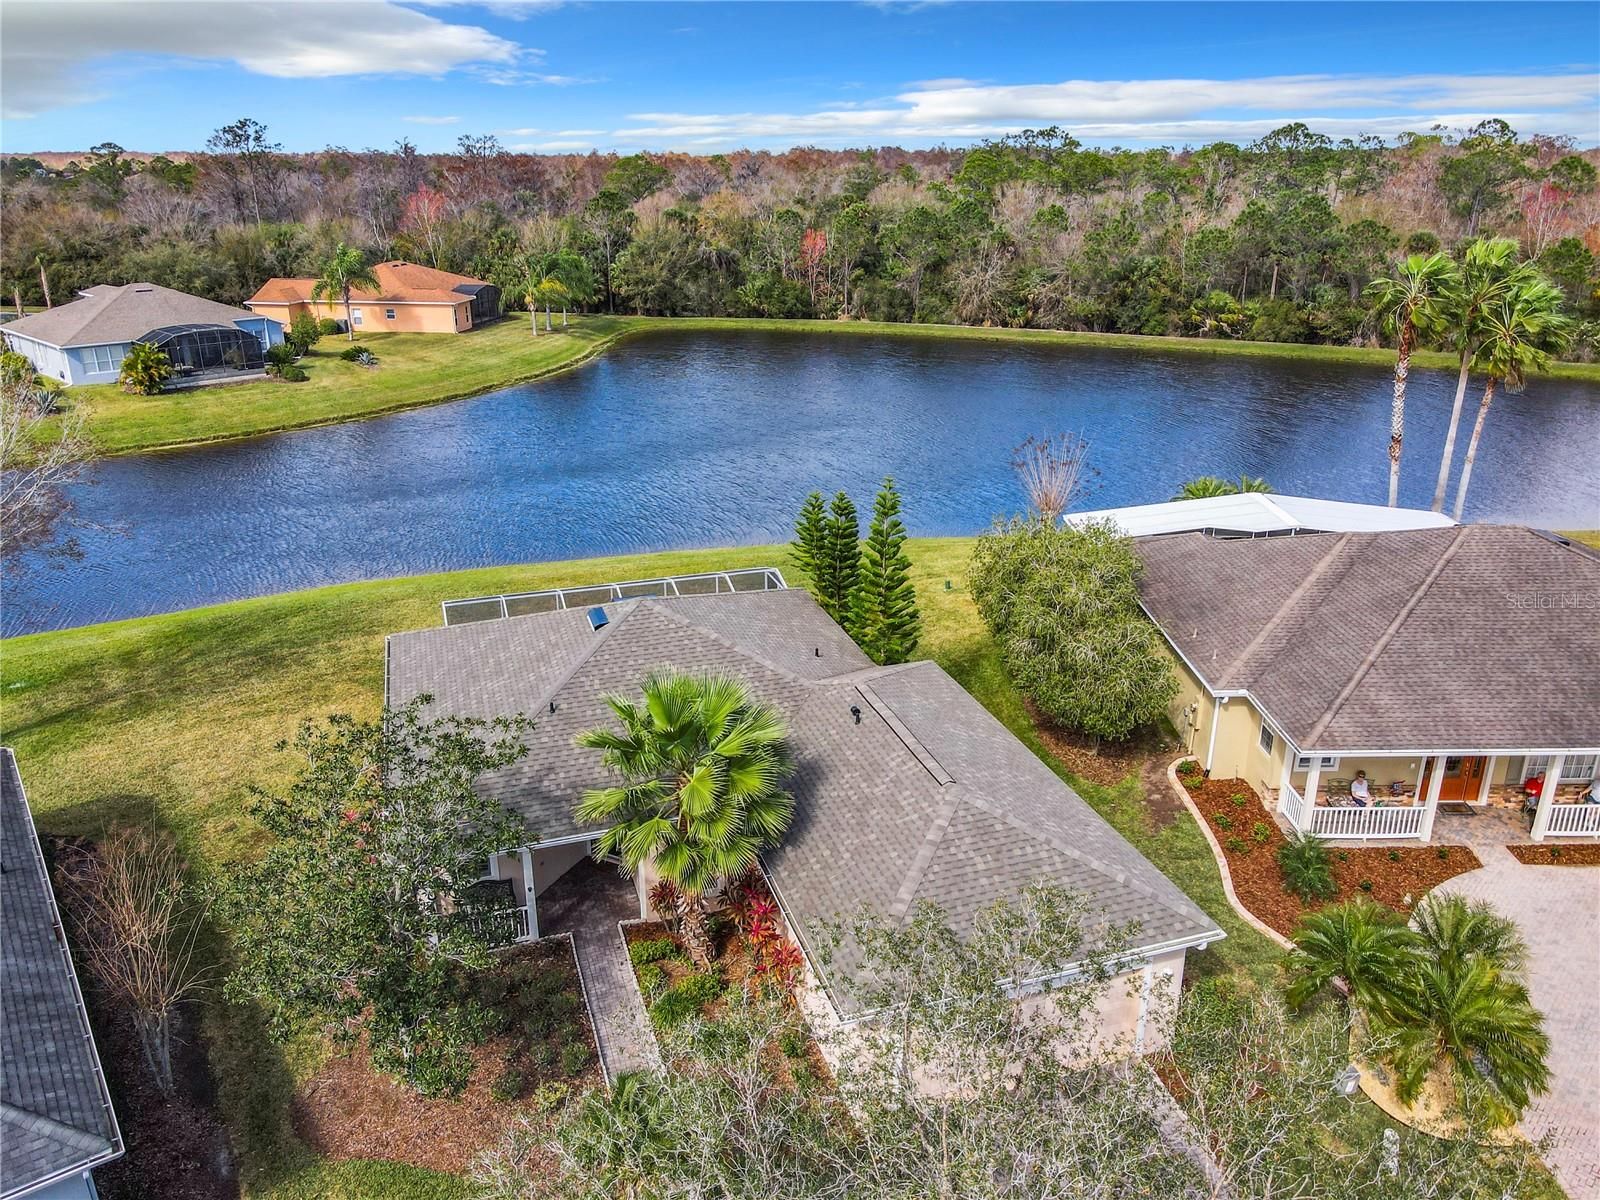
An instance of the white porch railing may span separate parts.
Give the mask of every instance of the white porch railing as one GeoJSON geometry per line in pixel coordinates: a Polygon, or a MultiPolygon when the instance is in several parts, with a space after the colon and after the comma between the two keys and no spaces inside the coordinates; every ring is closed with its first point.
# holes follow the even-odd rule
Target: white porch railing
{"type": "Polygon", "coordinates": [[[1549,809],[1546,836],[1600,836],[1600,804],[1552,803],[1549,809]]]}
{"type": "Polygon", "coordinates": [[[1286,781],[1280,786],[1278,800],[1278,812],[1283,814],[1295,830],[1305,830],[1305,803],[1301,794],[1286,781]]]}
{"type": "Polygon", "coordinates": [[[475,920],[482,923],[478,927],[495,949],[504,949],[530,941],[528,914],[526,907],[519,906],[481,913],[475,920]]]}
{"type": "Polygon", "coordinates": [[[1420,837],[1426,807],[1421,805],[1411,806],[1339,807],[1321,806],[1311,809],[1309,831],[1321,837],[1333,839],[1402,839],[1420,837]]]}

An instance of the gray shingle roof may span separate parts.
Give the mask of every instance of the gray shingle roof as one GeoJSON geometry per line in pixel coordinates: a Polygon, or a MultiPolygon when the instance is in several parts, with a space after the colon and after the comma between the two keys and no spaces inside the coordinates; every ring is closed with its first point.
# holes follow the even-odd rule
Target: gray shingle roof
{"type": "Polygon", "coordinates": [[[45,867],[12,752],[0,748],[0,913],[0,1151],[0,1198],[120,1155],[122,1145],[45,867]]]}
{"type": "Polygon", "coordinates": [[[171,289],[146,283],[131,283],[123,286],[99,285],[85,290],[83,298],[6,323],[3,332],[19,334],[58,347],[131,342],[158,328],[182,324],[234,325],[239,320],[260,320],[258,314],[171,289]]]}
{"type": "MultiPolygon", "coordinates": [[[[1085,894],[1114,924],[1138,923],[1138,947],[1221,936],[1218,929],[1196,906],[934,662],[877,668],[803,590],[644,600],[606,606],[612,621],[595,633],[582,612],[558,612],[392,635],[388,644],[388,700],[393,705],[430,692],[439,712],[484,717],[524,711],[538,720],[526,759],[480,783],[546,840],[583,833],[570,814],[582,789],[606,782],[596,753],[573,746],[574,734],[608,719],[604,695],[632,692],[650,667],[735,672],[786,715],[795,761],[796,817],[782,844],[765,856],[768,873],[807,948],[816,950],[823,921],[867,909],[901,919],[918,900],[939,903],[963,929],[982,907],[1043,878],[1085,894]]],[[[851,998],[831,986],[835,1004],[848,1011],[851,998]]]]}
{"type": "Polygon", "coordinates": [[[1522,527],[1471,525],[1450,529],[1318,535],[1256,540],[1221,540],[1194,533],[1136,541],[1146,568],[1141,594],[1147,610],[1214,690],[1248,689],[1302,751],[1425,750],[1506,751],[1600,746],[1600,556],[1522,527]]]}

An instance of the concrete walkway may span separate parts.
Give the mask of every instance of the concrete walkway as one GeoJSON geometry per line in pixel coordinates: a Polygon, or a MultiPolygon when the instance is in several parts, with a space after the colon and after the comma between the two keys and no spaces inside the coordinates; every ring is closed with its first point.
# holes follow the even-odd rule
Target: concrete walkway
{"type": "Polygon", "coordinates": [[[602,1064],[608,1083],[627,1072],[660,1067],[657,1047],[618,927],[618,921],[638,918],[639,906],[633,884],[613,868],[585,858],[537,897],[540,931],[545,936],[571,932],[579,968],[594,1017],[602,1064]]]}
{"type": "Polygon", "coordinates": [[[1485,867],[1449,880],[1435,890],[1487,901],[1517,923],[1530,949],[1528,977],[1533,1003],[1544,1013],[1551,1046],[1552,1083],[1549,1093],[1535,1101],[1525,1115],[1521,1126],[1532,1139],[1551,1134],[1557,1141],[1546,1159],[1571,1200],[1600,1200],[1600,868],[1523,866],[1495,839],[1504,835],[1490,818],[1453,819],[1447,832],[1441,815],[1434,841],[1472,844],[1485,867]]]}

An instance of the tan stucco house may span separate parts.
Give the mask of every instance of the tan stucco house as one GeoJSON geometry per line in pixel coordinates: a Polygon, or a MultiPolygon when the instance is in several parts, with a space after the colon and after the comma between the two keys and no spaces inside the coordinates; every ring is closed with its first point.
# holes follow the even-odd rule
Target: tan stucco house
{"type": "MultiPolygon", "coordinates": [[[[443,627],[392,635],[387,639],[386,700],[394,706],[430,693],[437,713],[483,718],[526,712],[537,720],[523,761],[480,779],[479,786],[523,819],[529,840],[494,857],[486,869],[522,940],[539,937],[541,896],[588,856],[601,829],[577,823],[573,806],[584,790],[608,782],[597,752],[574,745],[577,732],[612,721],[604,696],[635,691],[648,671],[660,667],[734,674],[785,715],[794,762],[795,818],[781,844],[763,856],[762,868],[816,984],[806,999],[827,1024],[846,1027],[862,1019],[846,967],[820,953],[826,921],[867,911],[902,921],[921,900],[938,903],[961,930],[988,904],[1044,880],[1085,896],[1111,924],[1138,928],[1101,1003],[1101,1037],[1148,1049],[1162,1037],[1157,998],[1177,996],[1187,953],[1221,939],[1217,925],[933,661],[876,667],[804,590],[786,588],[775,569],[452,602],[443,627]]],[[[1048,962],[1034,978],[1000,981],[1028,1003],[1051,982],[1072,976],[1079,965],[1048,962]]],[[[634,879],[640,916],[649,915],[647,876],[634,879]]]]}
{"type": "Polygon", "coordinates": [[[1435,528],[1295,532],[1278,536],[1239,536],[1197,531],[1138,537],[1134,544],[1145,566],[1141,602],[1166,639],[1182,687],[1170,713],[1188,748],[1213,776],[1242,778],[1270,797],[1287,825],[1331,839],[1431,838],[1439,805],[1523,804],[1525,780],[1544,778],[1529,830],[1534,839],[1600,835],[1600,803],[1580,803],[1600,769],[1600,554],[1556,535],[1516,526],[1469,525],[1435,528]],[[1358,772],[1364,772],[1373,802],[1358,807],[1350,793],[1358,772]]]}
{"type": "MultiPolygon", "coordinates": [[[[374,290],[352,289],[349,322],[357,332],[460,333],[500,318],[500,289],[484,281],[399,260],[377,263],[372,269],[380,285],[374,290]]],[[[265,314],[287,326],[302,313],[346,323],[343,300],[336,296],[313,299],[315,279],[277,277],[267,280],[245,304],[254,312],[265,314]]]]}

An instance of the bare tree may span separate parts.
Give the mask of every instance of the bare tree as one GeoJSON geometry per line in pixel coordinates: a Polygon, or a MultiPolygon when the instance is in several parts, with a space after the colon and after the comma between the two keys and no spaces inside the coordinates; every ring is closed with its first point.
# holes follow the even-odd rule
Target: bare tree
{"type": "Polygon", "coordinates": [[[19,569],[18,557],[25,551],[42,549],[49,554],[75,557],[80,553],[72,537],[60,538],[64,526],[73,524],[71,499],[65,490],[92,457],[92,447],[84,433],[85,411],[75,406],[62,413],[30,369],[10,368],[0,371],[0,559],[11,572],[19,569]]]}
{"type": "Polygon", "coordinates": [[[97,847],[83,851],[67,869],[68,884],[78,901],[71,906],[83,956],[92,977],[107,992],[128,1006],[149,1068],[163,1093],[173,1091],[172,1020],[181,1004],[204,987],[205,970],[197,960],[196,941],[206,907],[187,881],[185,867],[171,836],[124,826],[111,832],[97,847]]]}
{"type": "Polygon", "coordinates": [[[1054,523],[1081,496],[1092,473],[1087,466],[1089,443],[1079,434],[1064,432],[1041,439],[1030,436],[1014,450],[1013,465],[1020,477],[1031,510],[1047,523],[1054,523]]]}

